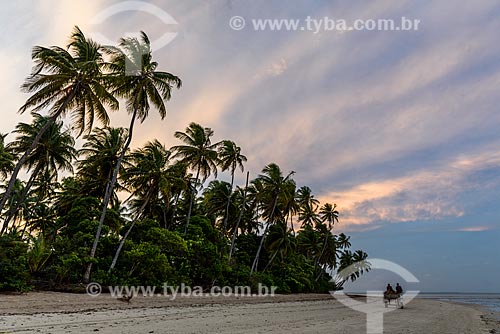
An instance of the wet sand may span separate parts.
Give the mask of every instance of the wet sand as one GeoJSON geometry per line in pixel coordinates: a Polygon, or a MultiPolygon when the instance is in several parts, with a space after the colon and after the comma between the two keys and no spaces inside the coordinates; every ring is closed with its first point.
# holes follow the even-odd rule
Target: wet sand
{"type": "MultiPolygon", "coordinates": [[[[273,297],[182,297],[171,300],[167,297],[134,297],[130,303],[122,302],[108,295],[102,295],[98,297],[64,293],[36,292],[23,295],[0,295],[0,333],[202,333],[366,333],[366,315],[348,308],[329,295],[277,295],[273,297]]],[[[492,319],[494,315],[478,307],[430,300],[414,299],[402,309],[396,309],[384,314],[384,333],[500,333],[500,324],[492,319]]]]}

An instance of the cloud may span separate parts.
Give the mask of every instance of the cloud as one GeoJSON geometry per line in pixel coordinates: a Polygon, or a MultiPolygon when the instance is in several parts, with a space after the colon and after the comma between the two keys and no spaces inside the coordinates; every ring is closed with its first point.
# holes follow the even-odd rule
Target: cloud
{"type": "Polygon", "coordinates": [[[485,226],[475,226],[471,227],[461,228],[454,231],[467,232],[481,232],[486,231],[491,229],[491,227],[485,226]]]}
{"type": "MultiPolygon", "coordinates": [[[[467,156],[459,156],[446,163],[402,177],[364,183],[343,191],[329,193],[320,197],[322,202],[338,203],[342,218],[342,226],[357,225],[369,225],[373,228],[385,223],[424,221],[436,221],[446,218],[464,216],[467,208],[459,198],[466,193],[475,193],[484,191],[488,188],[497,188],[500,184],[500,175],[485,178],[476,174],[493,169],[500,170],[500,153],[494,151],[467,156]]],[[[468,227],[460,230],[467,231],[477,230],[476,227],[468,227]]]]}

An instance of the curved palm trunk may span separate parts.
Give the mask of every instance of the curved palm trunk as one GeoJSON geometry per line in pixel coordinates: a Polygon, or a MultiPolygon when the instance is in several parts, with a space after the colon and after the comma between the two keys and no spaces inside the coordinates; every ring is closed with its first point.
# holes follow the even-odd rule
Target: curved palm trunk
{"type": "Polygon", "coordinates": [[[186,223],[184,231],[184,235],[185,233],[186,235],[189,224],[191,216],[194,200],[196,196],[197,190],[197,185],[199,177],[200,171],[200,167],[202,166],[198,166],[196,178],[196,183],[193,191],[192,191],[189,209],[186,223]]]}
{"type": "Polygon", "coordinates": [[[248,187],[249,177],[249,172],[247,172],[246,183],[244,192],[243,197],[242,207],[240,210],[237,222],[232,236],[230,250],[228,258],[228,263],[230,263],[231,259],[234,249],[235,243],[235,239],[237,235],[239,226],[242,218],[243,213],[245,209],[246,201],[246,192],[248,187]]]}
{"type": "Polygon", "coordinates": [[[261,250],[264,243],[265,237],[266,239],[267,232],[273,220],[278,198],[278,195],[276,195],[273,205],[273,206],[270,219],[265,229],[259,245],[259,247],[251,268],[250,275],[252,275],[254,271],[257,271],[257,268],[261,250]]]}
{"type": "Polygon", "coordinates": [[[29,155],[33,150],[39,143],[42,136],[47,130],[58,118],[65,109],[70,101],[74,98],[77,92],[74,89],[62,105],[60,107],[41,129],[34,139],[32,144],[19,160],[16,165],[13,171],[6,190],[0,202],[0,215],[11,193],[20,170],[25,163],[29,155]]]}
{"type": "Polygon", "coordinates": [[[148,191],[148,193],[136,216],[131,225],[124,236],[120,242],[119,246],[117,249],[115,254],[108,272],[111,272],[114,268],[126,240],[128,236],[144,210],[150,199],[152,190],[152,186],[148,191]]]}
{"type": "MultiPolygon", "coordinates": [[[[105,196],[103,202],[103,207],[98,226],[92,248],[90,254],[91,259],[95,258],[95,254],[102,229],[102,227],[106,214],[108,205],[115,185],[117,180],[119,170],[121,166],[121,163],[130,144],[132,138],[134,125],[137,114],[137,110],[135,109],[130,123],[128,135],[127,140],[119,157],[115,166],[112,178],[107,184],[105,196]]],[[[93,263],[89,262],[86,269],[83,280],[85,283],[89,282],[92,267],[93,263]]]]}

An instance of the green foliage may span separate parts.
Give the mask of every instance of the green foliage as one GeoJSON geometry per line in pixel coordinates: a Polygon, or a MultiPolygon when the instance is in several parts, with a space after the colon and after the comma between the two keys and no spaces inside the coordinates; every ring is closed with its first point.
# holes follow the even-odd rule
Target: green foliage
{"type": "Polygon", "coordinates": [[[44,234],[39,234],[36,238],[32,237],[30,241],[31,246],[27,254],[27,259],[29,267],[30,273],[34,275],[38,274],[42,270],[52,254],[52,250],[50,248],[47,244],[43,235],[44,234]]]}
{"type": "Polygon", "coordinates": [[[29,291],[31,288],[30,279],[30,275],[27,258],[28,244],[22,240],[18,233],[14,232],[0,236],[0,291],[7,291],[11,290],[22,291],[29,291]]]}
{"type": "Polygon", "coordinates": [[[9,144],[5,142],[6,135],[0,133],[0,182],[11,176],[0,202],[0,290],[29,291],[32,280],[45,286],[74,285],[88,279],[93,267],[92,280],[105,284],[162,285],[192,284],[208,288],[214,285],[250,285],[255,292],[259,283],[277,287],[280,293],[327,292],[332,286],[328,272],[355,264],[357,271],[334,282],[338,289],[348,279],[356,279],[370,268],[360,262],[367,259],[367,253],[350,250],[350,237],[332,232],[340,217],[335,204],[320,204],[309,187],[296,185],[292,172],[285,173],[276,163],[269,163],[256,178],[243,187],[234,184],[236,172],[243,171],[247,159],[238,145],[230,140],[214,141],[214,130],[191,122],[184,132],[176,131],[174,137],[181,142],[170,149],[155,139],[138,148],[128,149],[135,120],[144,121],[153,106],[163,119],[166,115],[166,104],[174,88],[180,88],[182,81],[173,74],[160,71],[152,56],[149,39],[144,32],[139,38],[122,38],[117,48],[104,48],[86,38],[76,26],[66,47],[35,47],[32,54],[34,69],[21,88],[31,94],[20,111],[32,111],[32,123],[18,123],[15,129],[17,138],[9,144]],[[106,106],[117,110],[119,99],[125,101],[125,109],[132,114],[132,125],[128,130],[110,127],[106,106]],[[64,130],[60,115],[72,115],[71,128],[87,133],[78,151],[70,130],[64,130]],[[213,179],[203,190],[207,177],[217,177],[219,171],[229,173],[231,183],[213,179]],[[18,180],[17,175],[23,167],[29,173],[28,181],[18,180]],[[104,124],[103,128],[93,128],[94,118],[104,124]],[[71,174],[59,182],[59,171],[71,174]],[[302,224],[300,231],[294,231],[293,221],[302,224]],[[112,177],[116,169],[119,183],[112,177]],[[123,194],[127,194],[127,200],[120,202],[123,194]]]}

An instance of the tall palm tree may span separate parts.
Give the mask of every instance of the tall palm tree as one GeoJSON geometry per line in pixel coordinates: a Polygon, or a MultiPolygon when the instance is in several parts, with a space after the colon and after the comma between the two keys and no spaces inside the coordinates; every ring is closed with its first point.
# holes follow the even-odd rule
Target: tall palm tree
{"type": "Polygon", "coordinates": [[[243,163],[247,161],[247,157],[241,154],[241,148],[236,145],[233,141],[227,140],[221,141],[218,154],[222,171],[230,170],[231,175],[230,194],[227,199],[227,201],[224,218],[222,233],[226,233],[227,225],[229,214],[229,208],[231,200],[231,195],[233,191],[234,181],[234,175],[237,168],[239,167],[242,172],[244,171],[243,163]]]}
{"type": "Polygon", "coordinates": [[[0,213],[3,209],[13,188],[19,172],[47,129],[60,117],[70,113],[75,121],[73,126],[81,132],[92,129],[95,117],[106,125],[109,121],[105,105],[113,109],[118,109],[118,100],[105,88],[101,69],[104,62],[101,53],[101,46],[91,40],[87,39],[79,28],[75,26],[67,49],[55,46],[49,48],[40,46],[33,47],[32,58],[35,63],[31,75],[27,78],[22,86],[23,91],[32,94],[21,108],[20,113],[32,108],[36,112],[49,107],[49,119],[37,134],[30,145],[17,162],[13,170],[6,190],[0,202],[0,213]]]}
{"type": "MultiPolygon", "coordinates": [[[[336,244],[337,242],[335,236],[333,236],[331,232],[336,221],[338,223],[339,212],[336,209],[336,204],[325,203],[320,209],[321,221],[323,224],[320,226],[324,227],[324,231],[322,231],[324,235],[324,240],[322,249],[320,254],[316,262],[318,264],[323,264],[324,254],[330,242],[330,247],[333,251],[329,253],[333,256],[328,257],[327,261],[324,262],[336,265],[336,244]],[[326,222],[329,225],[325,225],[326,222]]],[[[321,274],[317,276],[316,281],[318,281],[321,276],[322,272],[319,273],[321,274]]]]}
{"type": "MultiPolygon", "coordinates": [[[[170,73],[157,70],[158,63],[153,61],[150,41],[146,33],[142,32],[140,39],[134,38],[121,38],[118,48],[106,48],[107,52],[111,58],[108,68],[112,72],[107,76],[114,95],[126,99],[127,111],[132,114],[128,132],[128,138],[116,164],[112,177],[108,184],[103,203],[103,207],[90,255],[94,259],[109,202],[116,182],[122,161],[132,139],[134,125],[137,117],[142,122],[147,118],[151,104],[157,109],[162,119],[166,116],[166,110],[165,101],[170,100],[172,87],[180,88],[182,83],[181,79],[170,73]]],[[[90,261],[84,275],[84,282],[89,281],[93,261],[90,261]]]]}
{"type": "MultiPolygon", "coordinates": [[[[73,171],[72,162],[76,157],[75,141],[68,130],[62,131],[63,121],[56,121],[50,125],[41,137],[39,142],[31,152],[27,158],[24,166],[31,174],[16,205],[12,206],[4,222],[7,225],[26,197],[36,179],[38,179],[42,173],[57,181],[58,171],[73,171]]],[[[42,128],[50,121],[50,117],[32,113],[33,119],[32,124],[24,123],[19,123],[14,132],[18,135],[14,141],[8,144],[12,151],[20,155],[28,149],[42,128]]]]}
{"type": "Polygon", "coordinates": [[[109,270],[113,270],[117,261],[124,244],[128,236],[136,223],[141,216],[147,204],[152,200],[158,197],[160,193],[168,193],[173,185],[177,176],[175,173],[175,167],[170,166],[170,160],[171,152],[166,149],[161,143],[156,140],[147,144],[142,148],[135,151],[130,155],[133,161],[130,167],[124,172],[123,177],[127,185],[134,190],[134,194],[141,198],[142,203],[139,209],[135,213],[135,217],[127,231],[121,240],[116,252],[109,270]]]}
{"type": "Polygon", "coordinates": [[[247,197],[247,193],[249,180],[249,172],[247,171],[245,187],[242,191],[242,202],[240,208],[239,213],[235,227],[232,235],[230,249],[228,258],[228,262],[229,264],[231,262],[231,258],[234,251],[235,244],[235,240],[238,233],[238,229],[240,225],[243,215],[246,210],[247,197]]]}
{"type": "Polygon", "coordinates": [[[290,178],[294,173],[292,170],[285,178],[280,168],[276,163],[270,163],[262,169],[262,174],[259,175],[257,179],[257,183],[260,183],[262,187],[261,197],[261,209],[263,218],[267,220],[256,255],[253,262],[250,272],[250,274],[257,270],[260,254],[269,228],[275,221],[278,201],[284,190],[295,189],[294,181],[290,178]]]}
{"type": "Polygon", "coordinates": [[[185,132],[176,131],[174,136],[182,141],[184,145],[173,146],[172,149],[176,152],[175,156],[181,158],[181,162],[186,163],[191,169],[196,171],[195,181],[195,185],[191,195],[187,218],[185,228],[185,234],[189,225],[193,205],[196,194],[197,185],[200,181],[200,176],[203,183],[211,174],[217,175],[218,154],[217,150],[221,142],[212,143],[211,138],[214,134],[213,130],[209,128],[205,128],[194,122],[189,124],[185,132]]]}

